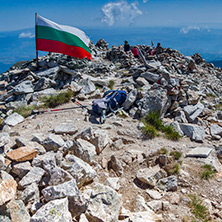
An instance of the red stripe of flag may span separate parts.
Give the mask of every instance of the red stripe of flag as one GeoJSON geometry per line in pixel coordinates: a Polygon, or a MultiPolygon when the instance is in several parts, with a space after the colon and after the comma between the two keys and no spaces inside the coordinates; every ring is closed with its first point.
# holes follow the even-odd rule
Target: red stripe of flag
{"type": "Polygon", "coordinates": [[[87,51],[80,47],[72,46],[66,44],[58,41],[43,39],[36,39],[36,50],[46,51],[51,52],[55,52],[65,54],[70,56],[75,57],[82,59],[86,57],[87,59],[91,59],[91,54],[87,52],[87,51]]]}

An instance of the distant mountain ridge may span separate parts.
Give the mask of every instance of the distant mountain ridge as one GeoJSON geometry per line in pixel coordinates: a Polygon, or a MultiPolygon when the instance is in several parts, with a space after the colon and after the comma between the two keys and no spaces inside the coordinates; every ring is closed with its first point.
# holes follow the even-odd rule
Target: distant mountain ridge
{"type": "MultiPolygon", "coordinates": [[[[90,28],[82,29],[87,34],[94,44],[100,39],[104,39],[108,43],[110,48],[114,45],[118,45],[123,44],[124,40],[128,40],[129,44],[132,45],[142,44],[149,45],[153,41],[155,45],[160,42],[164,48],[170,48],[175,49],[186,55],[192,55],[199,52],[206,61],[222,61],[222,51],[219,51],[222,47],[221,37],[222,33],[222,29],[214,29],[203,31],[193,30],[186,33],[181,32],[181,27],[155,27],[137,28],[133,27],[123,28],[109,28],[104,29],[100,28],[90,28]]],[[[0,53],[0,73],[5,71],[16,62],[23,60],[29,60],[35,58],[36,55],[35,48],[34,28],[26,29],[8,32],[0,32],[0,44],[1,48],[0,53]]],[[[39,56],[45,55],[47,52],[39,52],[39,56]]],[[[221,64],[216,62],[217,66],[221,64]]]]}

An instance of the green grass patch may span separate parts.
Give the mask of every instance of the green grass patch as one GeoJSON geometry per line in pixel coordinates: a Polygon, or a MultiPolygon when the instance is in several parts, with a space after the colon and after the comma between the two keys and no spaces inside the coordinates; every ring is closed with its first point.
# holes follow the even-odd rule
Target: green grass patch
{"type": "Polygon", "coordinates": [[[177,151],[172,151],[171,153],[170,151],[170,156],[174,156],[175,159],[178,160],[181,158],[182,154],[181,152],[177,151]]]}
{"type": "Polygon", "coordinates": [[[73,92],[69,90],[65,92],[62,92],[57,95],[46,96],[42,98],[42,102],[45,104],[43,106],[46,108],[53,108],[59,105],[61,105],[70,101],[71,97],[73,96],[73,92]]]}
{"type": "Polygon", "coordinates": [[[204,169],[204,170],[201,175],[201,179],[205,179],[208,180],[214,176],[216,172],[215,171],[212,165],[205,164],[205,165],[201,167],[204,169]]]}
{"type": "Polygon", "coordinates": [[[209,97],[216,98],[218,96],[214,95],[216,94],[210,93],[206,95],[209,97]]]}
{"type": "Polygon", "coordinates": [[[39,108],[35,105],[31,105],[27,106],[23,106],[19,107],[13,111],[16,112],[21,115],[25,118],[31,115],[32,111],[33,110],[39,108]]]}
{"type": "Polygon", "coordinates": [[[159,154],[163,154],[167,155],[168,154],[168,150],[166,148],[162,148],[159,150],[159,154]]]}
{"type": "Polygon", "coordinates": [[[113,90],[113,88],[115,84],[116,83],[112,80],[110,80],[109,83],[108,87],[112,90],[113,90]]]}
{"type": "Polygon", "coordinates": [[[160,118],[160,113],[157,111],[153,111],[155,112],[150,112],[146,115],[145,120],[146,122],[153,126],[158,130],[161,130],[162,126],[163,128],[162,120],[160,118]]]}
{"type": "Polygon", "coordinates": [[[142,127],[142,131],[145,137],[149,139],[152,139],[158,136],[159,135],[158,132],[155,127],[149,124],[145,124],[145,125],[146,126],[142,127]]]}
{"type": "Polygon", "coordinates": [[[145,118],[141,120],[144,124],[145,126],[150,125],[154,127],[157,131],[160,131],[164,133],[167,139],[169,139],[175,141],[179,140],[181,137],[178,132],[174,131],[176,130],[171,126],[164,126],[162,120],[160,119],[160,115],[158,111],[154,111],[147,114],[145,118]]]}
{"type": "Polygon", "coordinates": [[[177,163],[175,163],[172,169],[169,170],[169,174],[172,175],[174,174],[178,174],[180,170],[180,165],[177,163]]]}
{"type": "Polygon", "coordinates": [[[208,208],[203,205],[201,200],[195,195],[189,195],[189,197],[191,201],[189,202],[189,206],[191,209],[192,214],[195,216],[196,220],[192,220],[195,221],[204,222],[208,222],[209,220],[209,213],[207,209],[208,208]]]}

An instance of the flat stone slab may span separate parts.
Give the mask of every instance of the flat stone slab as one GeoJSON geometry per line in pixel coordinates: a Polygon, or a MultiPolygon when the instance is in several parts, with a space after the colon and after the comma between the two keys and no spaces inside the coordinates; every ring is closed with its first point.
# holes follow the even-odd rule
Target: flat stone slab
{"type": "Polygon", "coordinates": [[[9,158],[14,161],[21,162],[19,161],[24,161],[31,160],[37,155],[38,151],[35,149],[29,147],[23,146],[25,147],[21,147],[11,151],[6,154],[8,158],[9,158]]]}
{"type": "Polygon", "coordinates": [[[190,151],[186,154],[186,158],[187,157],[207,158],[213,149],[214,148],[204,147],[199,147],[195,148],[190,151]]]}

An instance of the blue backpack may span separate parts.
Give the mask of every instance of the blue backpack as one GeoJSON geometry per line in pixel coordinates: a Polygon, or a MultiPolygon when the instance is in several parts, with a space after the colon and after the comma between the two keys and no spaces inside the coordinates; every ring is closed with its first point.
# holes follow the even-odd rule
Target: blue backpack
{"type": "Polygon", "coordinates": [[[106,92],[105,92],[102,99],[98,99],[93,101],[93,103],[92,108],[94,112],[100,115],[104,109],[107,112],[116,112],[122,105],[126,100],[127,98],[127,94],[125,91],[121,90],[110,90],[106,92]]]}

